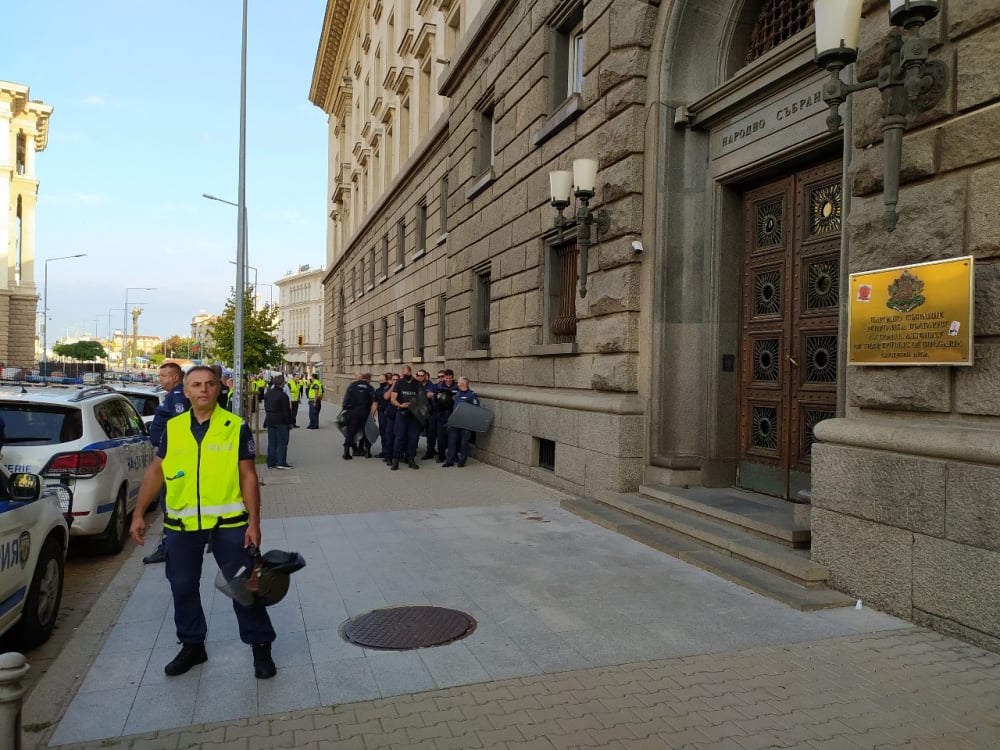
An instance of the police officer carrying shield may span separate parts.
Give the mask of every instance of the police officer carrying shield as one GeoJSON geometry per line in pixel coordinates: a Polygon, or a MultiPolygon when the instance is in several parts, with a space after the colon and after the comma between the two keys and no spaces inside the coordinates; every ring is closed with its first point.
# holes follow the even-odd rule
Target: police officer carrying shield
{"type": "MultiPolygon", "coordinates": [[[[457,467],[465,467],[468,457],[472,431],[467,429],[455,427],[448,427],[448,450],[446,460],[441,466],[447,468],[456,465],[457,460],[457,467]]],[[[479,397],[469,386],[469,379],[463,376],[458,379],[458,389],[454,398],[454,407],[461,403],[469,403],[476,406],[480,405],[479,397]]]]}
{"type": "Polygon", "coordinates": [[[403,365],[400,378],[395,384],[390,394],[390,401],[397,410],[395,425],[395,440],[391,470],[398,470],[401,458],[412,469],[418,469],[415,459],[422,423],[408,411],[415,405],[421,393],[422,386],[413,376],[410,365],[403,365]]]}
{"type": "MultiPolygon", "coordinates": [[[[433,424],[433,430],[435,437],[436,456],[435,461],[440,464],[445,461],[448,441],[447,421],[451,414],[454,403],[454,397],[458,390],[458,387],[454,380],[454,372],[450,369],[439,370],[435,396],[431,403],[431,409],[429,424],[433,424]]],[[[428,426],[428,454],[432,449],[432,427],[428,426]]]]}
{"type": "MultiPolygon", "coordinates": [[[[240,418],[218,406],[219,382],[210,367],[194,366],[184,377],[184,392],[192,404],[190,412],[170,420],[155,457],[145,473],[136,504],[130,531],[132,538],[141,546],[148,526],[142,516],[165,482],[167,487],[165,520],[166,538],[166,574],[172,590],[176,631],[182,649],[164,669],[167,676],[176,676],[207,660],[205,645],[207,626],[200,595],[200,581],[205,546],[208,542],[221,570],[252,569],[255,560],[250,548],[259,548],[261,542],[259,486],[255,465],[255,447],[250,429],[240,418]]],[[[255,677],[263,680],[277,674],[270,650],[276,635],[263,602],[247,607],[233,600],[241,640],[252,647],[255,677]]]]}
{"type": "Polygon", "coordinates": [[[352,450],[356,444],[355,439],[358,433],[363,430],[369,414],[371,410],[373,394],[369,381],[365,379],[362,373],[356,373],[354,381],[349,384],[342,401],[342,408],[346,415],[343,459],[348,460],[352,459],[352,450]]]}

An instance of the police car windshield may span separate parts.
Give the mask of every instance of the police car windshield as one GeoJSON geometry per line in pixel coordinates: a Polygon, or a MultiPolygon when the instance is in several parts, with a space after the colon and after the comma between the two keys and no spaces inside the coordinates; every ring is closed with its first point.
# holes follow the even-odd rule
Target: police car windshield
{"type": "Polygon", "coordinates": [[[54,444],[78,440],[82,437],[83,426],[79,409],[35,404],[0,404],[0,414],[3,418],[6,426],[5,445],[11,445],[31,443],[54,444]]]}

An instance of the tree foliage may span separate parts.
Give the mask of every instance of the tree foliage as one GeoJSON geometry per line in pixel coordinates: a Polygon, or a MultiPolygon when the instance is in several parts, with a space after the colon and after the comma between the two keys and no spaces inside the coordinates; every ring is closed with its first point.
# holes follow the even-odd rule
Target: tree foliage
{"type": "MultiPolygon", "coordinates": [[[[244,295],[244,324],[243,369],[248,373],[279,366],[287,349],[279,342],[276,332],[281,324],[277,305],[266,304],[259,310],[255,310],[251,290],[247,289],[244,295]]],[[[234,289],[223,311],[209,327],[214,344],[210,352],[212,357],[229,364],[233,364],[236,294],[234,289]]]]}
{"type": "Polygon", "coordinates": [[[108,355],[101,343],[97,341],[79,341],[71,344],[58,344],[53,347],[53,352],[61,357],[65,357],[80,361],[93,361],[99,359],[106,359],[108,355]]]}
{"type": "Polygon", "coordinates": [[[168,357],[177,358],[187,358],[194,359],[201,358],[199,352],[192,351],[192,347],[196,344],[195,339],[188,337],[184,337],[177,335],[171,335],[165,342],[165,349],[168,357]]]}

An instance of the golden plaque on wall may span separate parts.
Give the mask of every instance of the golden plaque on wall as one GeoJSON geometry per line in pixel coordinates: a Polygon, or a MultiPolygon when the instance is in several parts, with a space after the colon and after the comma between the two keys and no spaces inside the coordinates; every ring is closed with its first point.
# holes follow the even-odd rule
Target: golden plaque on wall
{"type": "Polygon", "coordinates": [[[878,270],[850,275],[848,364],[893,366],[934,365],[973,365],[973,309],[974,261],[972,255],[959,258],[878,270]]]}

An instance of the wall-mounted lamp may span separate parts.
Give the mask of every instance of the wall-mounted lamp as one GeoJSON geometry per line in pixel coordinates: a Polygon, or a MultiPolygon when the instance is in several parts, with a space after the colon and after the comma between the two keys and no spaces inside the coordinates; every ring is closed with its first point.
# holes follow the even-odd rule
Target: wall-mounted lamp
{"type": "Polygon", "coordinates": [[[549,173],[551,205],[558,211],[553,224],[559,229],[560,240],[564,229],[571,223],[562,213],[569,206],[571,190],[578,201],[575,217],[577,228],[577,243],[579,251],[578,271],[580,296],[585,298],[587,277],[589,248],[592,243],[591,228],[596,222],[599,235],[606,232],[610,223],[610,217],[606,210],[602,209],[595,213],[590,212],[589,201],[594,197],[598,165],[598,161],[593,159],[575,159],[573,163],[573,171],[557,171],[549,173]]]}
{"type": "Polygon", "coordinates": [[[876,87],[883,93],[883,112],[881,123],[885,159],[884,178],[885,228],[891,232],[896,226],[902,144],[902,134],[910,114],[931,108],[943,95],[947,87],[947,66],[942,61],[928,60],[928,41],[919,35],[920,28],[939,13],[939,0],[890,0],[889,19],[892,25],[904,28],[908,32],[905,40],[898,32],[893,32],[889,41],[890,63],[880,69],[876,78],[850,85],[840,79],[840,70],[857,59],[862,0],[814,0],[816,47],[816,63],[830,72],[830,77],[823,87],[822,95],[830,110],[825,122],[832,133],[838,131],[842,123],[838,108],[855,91],[876,87]]]}

